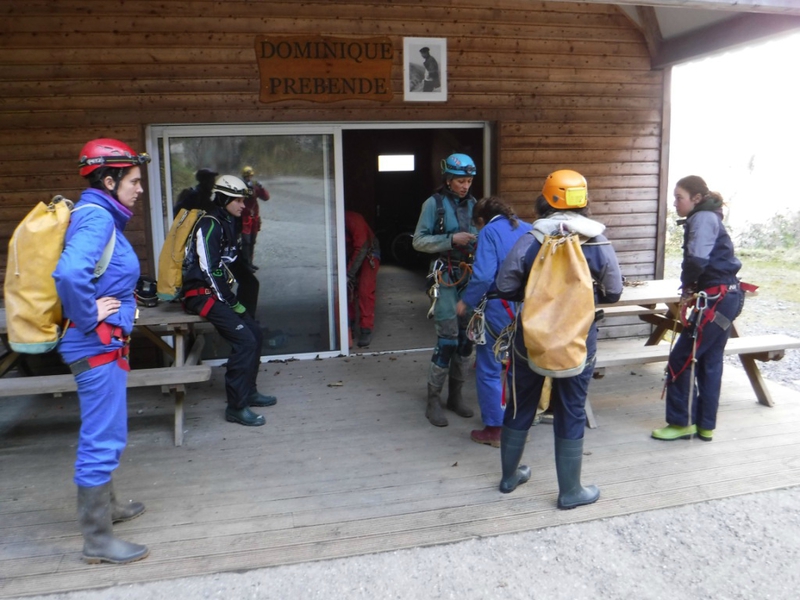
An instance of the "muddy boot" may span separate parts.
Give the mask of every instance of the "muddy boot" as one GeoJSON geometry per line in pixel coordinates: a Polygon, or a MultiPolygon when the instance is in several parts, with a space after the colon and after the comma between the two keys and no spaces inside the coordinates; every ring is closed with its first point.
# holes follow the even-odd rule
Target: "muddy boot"
{"type": "Polygon", "coordinates": [[[596,502],[600,495],[599,489],[593,485],[583,487],[580,483],[583,451],[583,439],[575,440],[570,440],[554,437],[555,443],[555,458],[559,492],[557,506],[561,509],[569,509],[596,502]]]}
{"type": "Polygon", "coordinates": [[[110,498],[112,510],[112,523],[117,523],[131,520],[139,516],[145,512],[145,505],[140,502],[135,502],[130,500],[121,502],[117,500],[113,486],[113,482],[110,482],[110,498]]]}
{"type": "Polygon", "coordinates": [[[78,487],[78,519],[84,540],[83,557],[87,563],[92,564],[103,562],[122,564],[145,558],[149,553],[148,547],[123,541],[114,537],[112,531],[111,482],[95,487],[78,487]]]}
{"type": "Polygon", "coordinates": [[[448,421],[442,412],[440,401],[441,388],[437,388],[430,384],[427,385],[428,392],[426,412],[426,417],[432,425],[439,427],[444,427],[448,425],[448,421]]]}
{"type": "Polygon", "coordinates": [[[372,338],[372,330],[368,328],[361,328],[359,337],[357,343],[358,347],[367,347],[370,345],[372,338]]]}
{"type": "Polygon", "coordinates": [[[527,466],[519,466],[524,450],[528,431],[515,430],[504,426],[501,433],[501,442],[500,446],[502,473],[502,477],[499,488],[502,493],[509,493],[515,490],[518,486],[527,482],[531,476],[531,469],[527,466]]]}
{"type": "Polygon", "coordinates": [[[473,416],[473,410],[467,407],[462,395],[462,389],[464,382],[449,378],[447,408],[462,417],[469,418],[473,416]]]}
{"type": "Polygon", "coordinates": [[[502,426],[486,426],[481,430],[472,430],[470,436],[472,441],[481,444],[489,445],[496,448],[499,448],[501,444],[501,438],[502,426]]]}

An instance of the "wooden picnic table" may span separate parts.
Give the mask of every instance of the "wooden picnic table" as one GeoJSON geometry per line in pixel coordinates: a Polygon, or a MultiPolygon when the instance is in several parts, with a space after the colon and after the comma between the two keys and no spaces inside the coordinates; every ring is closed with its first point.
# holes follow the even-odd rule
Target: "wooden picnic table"
{"type": "MultiPolygon", "coordinates": [[[[609,316],[628,314],[635,314],[642,320],[655,326],[645,342],[645,346],[658,346],[668,332],[679,333],[682,329],[680,321],[680,281],[676,279],[663,279],[638,282],[624,287],[621,298],[617,303],[601,306],[609,316]]],[[[731,326],[731,339],[726,350],[726,354],[737,354],[749,379],[759,403],[769,407],[774,405],[756,361],[778,360],[784,356],[785,350],[800,347],[800,340],[786,335],[773,335],[741,336],[734,322],[731,326]]],[[[609,366],[657,362],[668,359],[669,348],[665,347],[620,353],[616,356],[603,350],[599,343],[597,365],[599,369],[609,366]]],[[[747,293],[748,297],[757,293],[747,293]]]]}
{"type": "MultiPolygon", "coordinates": [[[[203,332],[196,329],[196,325],[207,322],[202,317],[185,313],[180,304],[176,303],[160,303],[154,307],[139,307],[139,313],[134,326],[134,333],[142,334],[154,343],[172,362],[169,369],[134,369],[129,376],[129,387],[160,385],[173,391],[175,399],[175,412],[174,435],[176,447],[182,445],[185,390],[185,384],[210,379],[211,369],[207,366],[198,366],[205,340],[203,332]],[[171,338],[172,345],[164,340],[165,336],[171,338]]],[[[25,388],[28,393],[58,393],[75,390],[71,375],[40,376],[25,382],[14,381],[15,384],[26,383],[25,388]]],[[[0,378],[21,359],[21,355],[8,348],[0,361],[0,378]]],[[[11,385],[12,380],[7,380],[5,385],[0,380],[0,395],[13,395],[20,385],[11,385]]],[[[0,334],[5,344],[7,331],[5,309],[0,309],[0,334]]]]}

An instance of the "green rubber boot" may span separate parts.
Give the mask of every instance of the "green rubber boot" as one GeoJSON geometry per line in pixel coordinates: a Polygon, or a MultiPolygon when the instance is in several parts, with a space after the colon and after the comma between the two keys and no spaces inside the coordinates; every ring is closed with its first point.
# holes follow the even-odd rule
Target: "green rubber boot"
{"type": "Polygon", "coordinates": [[[652,431],[651,436],[652,438],[666,441],[671,441],[681,439],[690,439],[697,431],[696,425],[686,426],[667,425],[666,427],[658,429],[652,431]]]}
{"type": "Polygon", "coordinates": [[[594,503],[599,499],[600,493],[599,489],[594,485],[582,486],[581,481],[582,462],[584,439],[570,440],[554,437],[555,447],[555,461],[559,491],[557,505],[559,509],[569,509],[594,503]]]}
{"type": "Polygon", "coordinates": [[[714,430],[703,429],[698,427],[697,430],[697,437],[703,441],[709,442],[712,441],[714,430]]]}
{"type": "Polygon", "coordinates": [[[503,493],[509,493],[515,490],[518,486],[527,482],[531,476],[531,469],[524,465],[520,466],[526,443],[528,431],[514,430],[504,426],[501,432],[500,452],[501,456],[502,478],[498,489],[503,493]]]}

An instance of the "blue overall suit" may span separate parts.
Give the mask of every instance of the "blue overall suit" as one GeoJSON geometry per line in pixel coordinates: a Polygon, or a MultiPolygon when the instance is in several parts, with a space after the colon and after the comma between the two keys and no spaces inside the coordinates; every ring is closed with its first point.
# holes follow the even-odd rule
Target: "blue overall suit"
{"type": "Polygon", "coordinates": [[[513,228],[509,219],[502,215],[497,215],[481,229],[478,237],[472,277],[461,298],[472,311],[481,301],[486,294],[491,294],[486,304],[484,316],[485,320],[486,343],[476,345],[476,381],[477,395],[483,423],[488,426],[502,426],[504,410],[502,406],[503,368],[502,364],[496,360],[493,347],[500,332],[511,323],[516,312],[514,305],[504,300],[491,297],[495,289],[494,281],[501,264],[518,239],[531,230],[531,224],[521,221],[517,221],[517,227],[513,228]]]}
{"type": "Polygon", "coordinates": [[[710,201],[703,201],[687,217],[684,224],[684,252],[681,277],[682,288],[685,293],[706,291],[708,295],[708,308],[701,317],[701,323],[697,323],[697,312],[693,316],[692,323],[682,331],[671,352],[668,363],[666,406],[666,420],[669,425],[682,426],[696,424],[698,428],[711,431],[715,429],[722,380],[724,350],[730,335],[730,325],[740,313],[744,304],[744,292],[739,288],[737,274],[742,264],[734,255],[733,243],[723,224],[721,207],[710,201]],[[688,414],[688,401],[692,375],[691,362],[697,327],[697,347],[695,351],[696,364],[694,374],[696,384],[693,388],[691,420],[688,414]]]}
{"type": "Polygon", "coordinates": [[[435,255],[444,265],[440,272],[442,280],[439,286],[439,296],[434,308],[434,317],[437,340],[429,372],[428,384],[441,390],[448,375],[453,380],[463,383],[467,378],[468,360],[472,353],[472,342],[468,341],[466,335],[468,317],[457,317],[456,306],[469,280],[469,273],[465,273],[460,263],[471,264],[474,245],[468,248],[454,247],[452,243],[453,234],[463,232],[478,233],[472,221],[472,211],[476,201],[469,193],[463,200],[444,187],[439,193],[442,197],[443,223],[438,212],[436,195],[429,197],[423,204],[413,239],[413,247],[417,251],[435,255]]]}
{"type": "MultiPolygon", "coordinates": [[[[125,343],[121,338],[130,334],[135,317],[136,307],[134,292],[140,271],[139,261],[131,245],[122,233],[132,213],[109,195],[91,187],[83,192],[76,208],[85,204],[93,204],[103,208],[74,211],[66,233],[65,246],[53,275],[65,318],[69,318],[75,326],[68,328],[57,349],[65,363],[70,364],[80,360],[121,349],[125,343]],[[102,341],[98,332],[96,300],[108,295],[121,301],[119,311],[107,317],[105,323],[117,327],[123,336],[117,335],[102,341]],[[116,236],[113,253],[106,271],[98,278],[94,279],[94,270],[114,229],[116,236]]],[[[119,462],[127,441],[127,406],[126,399],[127,371],[120,359],[85,371],[75,376],[81,412],[81,423],[75,468],[74,481],[80,487],[95,487],[108,483],[119,462]]]]}

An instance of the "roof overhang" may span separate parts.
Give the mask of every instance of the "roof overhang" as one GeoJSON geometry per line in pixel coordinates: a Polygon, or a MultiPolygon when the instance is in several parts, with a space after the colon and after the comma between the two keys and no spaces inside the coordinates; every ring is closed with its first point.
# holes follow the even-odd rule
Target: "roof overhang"
{"type": "Polygon", "coordinates": [[[650,51],[652,68],[658,69],[800,30],[800,0],[612,0],[580,0],[584,3],[615,4],[641,30],[650,51]]]}

